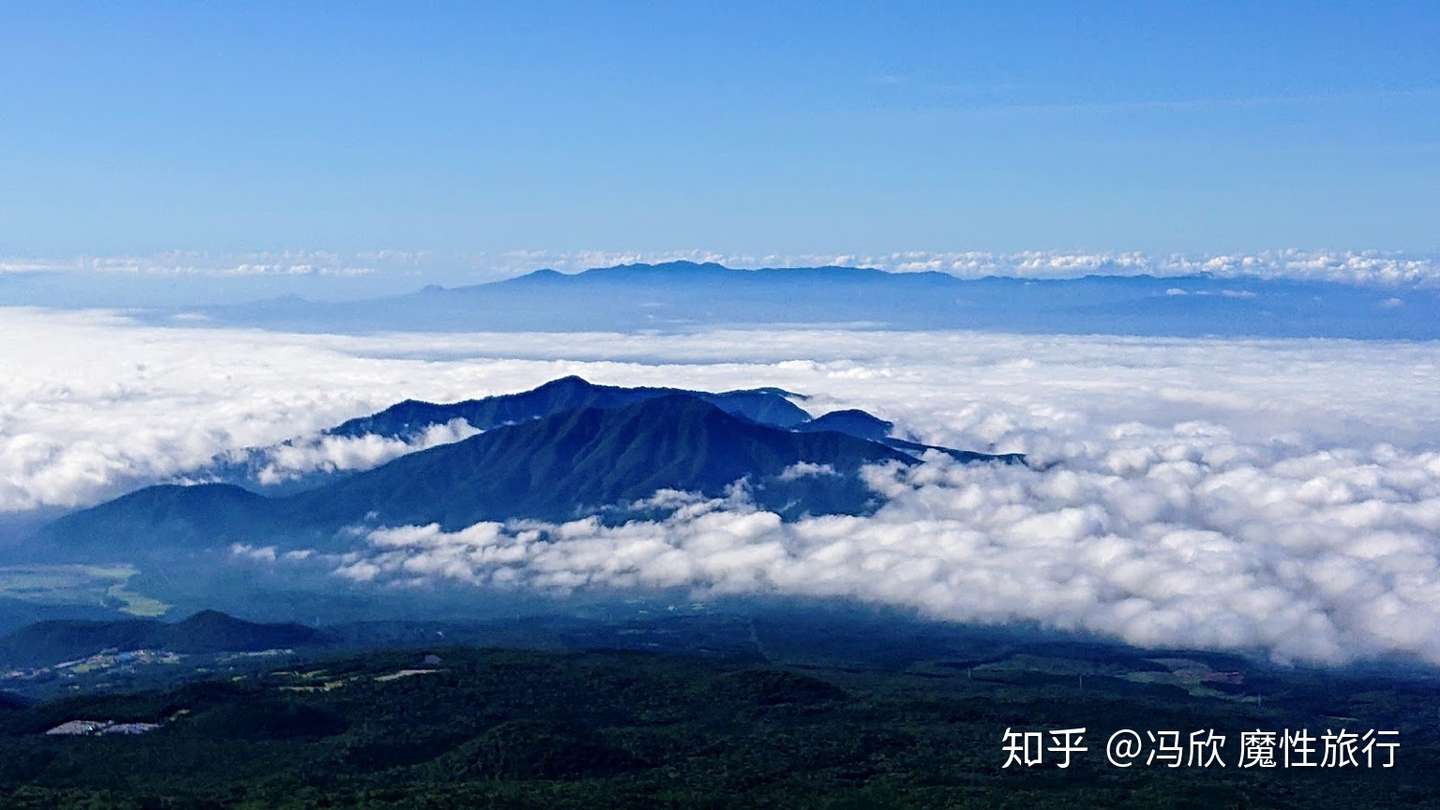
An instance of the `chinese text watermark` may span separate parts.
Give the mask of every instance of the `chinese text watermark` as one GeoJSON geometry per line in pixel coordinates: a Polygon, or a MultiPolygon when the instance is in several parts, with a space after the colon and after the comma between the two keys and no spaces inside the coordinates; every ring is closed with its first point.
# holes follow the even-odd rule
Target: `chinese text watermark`
{"type": "MultiPolygon", "coordinates": [[[[1185,733],[1175,730],[1138,732],[1132,729],[1119,729],[1105,739],[1104,754],[1110,765],[1117,768],[1143,767],[1194,768],[1394,768],[1399,745],[1398,731],[1372,729],[1361,732],[1342,729],[1313,733],[1309,729],[1256,730],[1240,732],[1234,750],[1227,754],[1227,736],[1209,728],[1185,733]]],[[[1075,758],[1091,751],[1086,740],[1087,728],[1080,727],[1038,731],[1018,731],[1007,727],[1002,738],[1003,768],[1070,767],[1075,758]]]]}

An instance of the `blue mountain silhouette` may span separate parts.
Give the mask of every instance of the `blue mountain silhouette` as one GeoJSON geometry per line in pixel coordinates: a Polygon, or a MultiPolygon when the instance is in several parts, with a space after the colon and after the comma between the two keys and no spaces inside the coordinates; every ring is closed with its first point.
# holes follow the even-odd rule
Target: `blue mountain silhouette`
{"type": "Polygon", "coordinates": [[[1064,279],[997,277],[965,279],[938,272],[901,273],[839,266],[743,269],[681,261],[656,264],[628,264],[567,274],[545,269],[501,282],[451,288],[431,286],[411,294],[351,302],[317,302],[290,297],[201,309],[213,322],[310,331],[374,332],[387,330],[462,331],[687,330],[713,326],[836,325],[898,329],[974,329],[1012,332],[1192,336],[1229,335],[1422,339],[1440,337],[1440,293],[1426,288],[1387,289],[1308,280],[1216,277],[1202,273],[1177,277],[1102,274],[1064,279]]]}
{"type": "MultiPolygon", "coordinates": [[[[623,520],[627,505],[667,488],[717,497],[741,481],[756,504],[791,519],[810,514],[864,514],[880,504],[856,474],[862,466],[877,463],[914,464],[925,450],[938,449],[968,461],[1016,463],[1022,458],[935,448],[877,434],[885,422],[862,412],[846,412],[784,427],[728,412],[723,405],[789,421],[795,415],[770,401],[778,392],[747,392],[733,399],[665,389],[613,389],[566,378],[498,405],[494,400],[483,408],[491,417],[506,416],[506,422],[471,438],[403,456],[379,467],[286,496],[268,497],[228,484],[152,486],[58,520],[42,531],[54,548],[125,554],[250,542],[334,545],[339,529],[358,524],[398,525],[436,523],[452,531],[479,522],[522,518],[561,521],[596,514],[623,520]],[[528,402],[540,411],[558,401],[619,403],[615,408],[589,405],[515,422],[509,418],[526,413],[517,403],[528,402]]],[[[407,431],[415,425],[414,409],[404,404],[341,428],[407,431]]],[[[428,411],[424,418],[445,418],[450,411],[428,411]]],[[[476,412],[473,402],[456,406],[476,412]]]]}

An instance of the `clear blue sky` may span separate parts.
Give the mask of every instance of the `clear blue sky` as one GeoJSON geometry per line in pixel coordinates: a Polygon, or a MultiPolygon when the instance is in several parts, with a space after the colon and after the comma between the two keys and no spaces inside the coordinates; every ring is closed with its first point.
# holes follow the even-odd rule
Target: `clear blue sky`
{"type": "Polygon", "coordinates": [[[295,4],[33,3],[0,5],[0,253],[56,254],[295,248],[469,250],[692,247],[761,252],[1062,248],[1223,251],[1292,246],[1436,250],[1440,238],[1440,4],[1409,4],[1040,4],[543,4],[295,4]]]}

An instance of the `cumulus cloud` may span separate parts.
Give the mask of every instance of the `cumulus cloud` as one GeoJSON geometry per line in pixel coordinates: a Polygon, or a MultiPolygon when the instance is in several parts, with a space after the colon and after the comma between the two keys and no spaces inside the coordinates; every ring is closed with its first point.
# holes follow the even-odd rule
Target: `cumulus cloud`
{"type": "Polygon", "coordinates": [[[777,479],[784,481],[793,481],[809,477],[830,476],[836,475],[835,469],[830,465],[802,461],[790,466],[781,472],[777,479]]]}
{"type": "Polygon", "coordinates": [[[276,546],[255,546],[247,544],[232,544],[229,548],[231,557],[264,563],[273,563],[277,561],[300,562],[311,559],[314,555],[314,551],[306,550],[293,550],[281,552],[276,546]]]}
{"type": "Polygon", "coordinates": [[[293,440],[260,451],[261,465],[256,476],[261,485],[272,485],[301,478],[308,474],[318,472],[355,471],[370,469],[402,455],[462,440],[481,432],[465,421],[457,418],[445,423],[429,425],[410,441],[371,434],[359,436],[316,435],[293,440]]]}
{"type": "Polygon", "coordinates": [[[263,562],[275,562],[278,557],[278,551],[276,547],[272,546],[259,547],[247,544],[231,544],[230,553],[233,557],[263,562]]]}
{"type": "Polygon", "coordinates": [[[788,524],[734,496],[715,500],[668,498],[675,510],[667,519],[606,526],[593,519],[561,524],[480,524],[448,533],[435,525],[380,528],[367,533],[368,551],[341,560],[335,573],[351,580],[376,583],[448,580],[479,586],[569,592],[577,589],[686,588],[699,595],[773,594],[853,598],[910,608],[933,618],[980,623],[1034,622],[1052,628],[1102,634],[1142,646],[1182,646],[1264,652],[1281,661],[1332,664],[1398,653],[1440,664],[1440,453],[1409,454],[1383,445],[1364,451],[1293,452],[1236,447],[1224,430],[1193,424],[1172,429],[1118,431],[1114,447],[1042,471],[1003,465],[961,465],[937,453],[918,468],[869,468],[869,484],[890,499],[873,517],[819,517],[788,524]]]}

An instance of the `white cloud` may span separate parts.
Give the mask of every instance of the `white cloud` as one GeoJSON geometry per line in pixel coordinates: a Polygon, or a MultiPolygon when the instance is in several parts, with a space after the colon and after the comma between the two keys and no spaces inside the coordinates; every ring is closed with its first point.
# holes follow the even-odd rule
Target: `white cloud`
{"type": "Polygon", "coordinates": [[[314,472],[354,471],[370,469],[405,454],[463,440],[481,432],[464,420],[456,418],[446,423],[429,425],[416,438],[405,440],[370,434],[359,436],[314,435],[297,439],[262,451],[260,468],[257,477],[259,483],[268,486],[300,478],[314,472]]]}
{"type": "Polygon", "coordinates": [[[793,481],[808,477],[835,476],[836,472],[832,465],[820,464],[802,461],[790,466],[781,472],[777,479],[784,481],[793,481]]]}
{"type": "Polygon", "coordinates": [[[874,517],[821,517],[790,523],[732,499],[694,502],[668,519],[607,527],[592,519],[559,525],[482,523],[450,534],[433,525],[376,529],[367,536],[371,551],[340,564],[338,575],[368,582],[456,581],[483,587],[571,591],[578,588],[687,588],[703,595],[755,593],[854,598],[915,609],[933,618],[988,623],[1031,621],[1059,629],[1099,633],[1139,645],[1262,651],[1279,660],[1332,664],[1395,653],[1440,662],[1440,453],[1406,454],[1384,445],[1367,451],[1242,454],[1221,451],[1225,437],[1182,430],[1133,432],[1120,449],[1043,471],[1003,465],[961,465],[937,454],[919,468],[871,468],[871,483],[891,499],[874,517]]]}
{"type": "MultiPolygon", "coordinates": [[[[274,563],[279,556],[276,546],[267,546],[259,547],[247,544],[237,544],[231,544],[229,549],[231,556],[254,561],[274,563]]],[[[303,557],[297,557],[293,559],[306,559],[309,555],[303,557]]]]}
{"type": "MultiPolygon", "coordinates": [[[[249,330],[138,326],[116,315],[0,309],[0,511],[95,503],[139,482],[166,478],[203,465],[216,454],[305,436],[408,397],[442,402],[524,389],[565,374],[580,374],[602,383],[682,386],[716,390],[770,384],[817,395],[806,407],[816,412],[858,406],[896,421],[925,441],[953,446],[1026,452],[1048,462],[1109,445],[1115,426],[1195,422],[1226,426],[1239,445],[1367,446],[1381,440],[1402,447],[1428,446],[1440,432],[1440,348],[1430,343],[1325,341],[1200,340],[933,333],[832,332],[811,330],[675,335],[594,334],[290,335],[249,330]]],[[[331,458],[326,448],[306,445],[305,463],[331,458]]]]}

